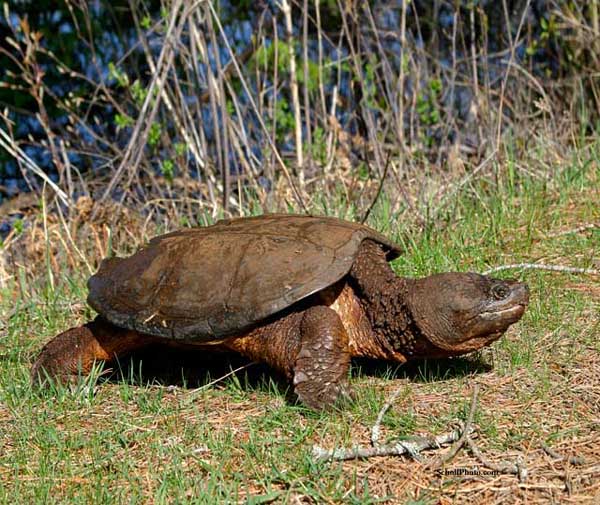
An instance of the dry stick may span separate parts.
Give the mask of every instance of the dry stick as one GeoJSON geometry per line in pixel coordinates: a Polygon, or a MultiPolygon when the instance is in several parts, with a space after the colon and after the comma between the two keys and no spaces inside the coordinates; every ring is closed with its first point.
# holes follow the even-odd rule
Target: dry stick
{"type": "Polygon", "coordinates": [[[321,27],[320,1],[316,0],[314,6],[316,18],[317,39],[318,51],[318,76],[319,90],[321,102],[321,114],[325,119],[327,116],[327,111],[325,93],[323,82],[324,82],[323,75],[323,39],[321,27]]]}
{"type": "Polygon", "coordinates": [[[557,460],[562,461],[567,461],[572,465],[576,466],[580,466],[585,464],[585,458],[578,456],[573,456],[567,457],[562,455],[554,450],[550,447],[545,444],[541,444],[542,450],[551,457],[557,460]]]}
{"type": "Polygon", "coordinates": [[[426,449],[439,449],[442,445],[458,441],[458,442],[445,457],[439,460],[440,466],[454,456],[470,435],[474,433],[472,423],[477,403],[477,397],[479,386],[475,384],[468,420],[462,430],[456,430],[450,433],[434,437],[422,438],[412,441],[402,441],[389,445],[379,445],[381,425],[384,416],[402,391],[402,387],[398,388],[383,405],[371,430],[371,441],[372,447],[355,446],[349,449],[339,449],[327,450],[317,445],[313,446],[313,456],[318,460],[344,460],[366,458],[377,456],[396,456],[408,454],[415,459],[419,459],[419,453],[426,449]]]}
{"type": "MultiPolygon", "coordinates": [[[[496,143],[495,148],[499,150],[500,143],[500,139],[502,128],[502,117],[507,83],[510,73],[510,69],[515,58],[515,54],[517,46],[516,44],[511,44],[509,59],[507,68],[502,81],[500,93],[500,101],[498,111],[498,117],[496,133],[496,143]]],[[[523,10],[514,40],[519,40],[521,31],[531,2],[531,0],[527,0],[526,4],[523,10]]]]}
{"type": "Polygon", "coordinates": [[[483,275],[488,275],[495,272],[511,269],[532,269],[553,271],[577,274],[600,275],[600,270],[598,269],[573,267],[558,265],[552,265],[529,263],[520,263],[516,264],[503,265],[489,269],[483,272],[483,275]]]}
{"type": "Polygon", "coordinates": [[[394,392],[386,402],[381,409],[377,417],[376,421],[371,430],[371,443],[373,447],[379,446],[379,441],[380,435],[381,425],[383,418],[386,413],[391,407],[398,397],[403,389],[403,385],[394,391],[394,392]]]}
{"type": "Polygon", "coordinates": [[[54,292],[55,290],[54,276],[51,268],[50,253],[50,244],[48,228],[48,216],[46,198],[46,184],[43,185],[42,192],[42,196],[41,200],[42,208],[43,225],[44,237],[45,248],[44,252],[48,282],[50,283],[51,291],[54,292]]]}
{"type": "Polygon", "coordinates": [[[298,203],[304,212],[309,213],[301,194],[295,184],[290,174],[288,169],[280,155],[259,112],[250,90],[236,59],[235,53],[233,51],[212,2],[208,2],[213,18],[218,28],[224,43],[230,56],[241,84],[248,97],[250,104],[256,115],[256,118],[261,128],[266,134],[266,138],[278,164],[281,168],[292,189],[295,197],[298,203]]]}
{"type": "Polygon", "coordinates": [[[460,439],[461,435],[461,430],[455,430],[455,431],[432,438],[421,438],[415,441],[404,441],[391,445],[379,445],[375,447],[371,447],[355,446],[349,449],[335,449],[331,450],[325,449],[317,445],[313,446],[312,454],[315,459],[323,461],[326,460],[335,460],[337,461],[355,459],[362,459],[377,456],[397,456],[406,454],[417,455],[422,451],[428,449],[439,449],[442,445],[454,442],[460,439]]]}
{"type": "MultiPolygon", "coordinates": [[[[272,16],[271,19],[273,39],[272,43],[274,48],[272,65],[273,69],[271,78],[272,82],[272,89],[276,91],[279,87],[279,42],[277,24],[276,18],[272,16]]],[[[278,101],[276,92],[273,92],[266,106],[265,114],[268,114],[271,120],[271,127],[270,138],[277,139],[277,129],[278,123],[276,111],[276,105],[278,101]]],[[[275,154],[272,149],[269,162],[265,163],[265,174],[268,179],[275,183],[275,177],[274,164],[275,154]]],[[[263,70],[265,77],[268,72],[268,62],[264,62],[264,66],[263,70]]],[[[258,83],[259,81],[260,70],[258,68],[258,63],[256,63],[256,77],[258,83]]],[[[266,76],[261,83],[261,87],[266,88],[266,76]]],[[[269,137],[269,132],[266,136],[269,137]]]]}
{"type": "MultiPolygon", "coordinates": [[[[310,105],[309,88],[309,70],[308,39],[308,10],[309,12],[308,0],[303,0],[303,40],[302,44],[303,50],[302,58],[303,64],[303,89],[304,121],[306,132],[306,139],[308,163],[309,170],[313,167],[312,151],[312,131],[310,105]]],[[[302,168],[302,174],[304,177],[304,165],[302,168]]]]}
{"type": "Polygon", "coordinates": [[[71,202],[67,194],[51,180],[43,170],[34,162],[2,128],[0,128],[0,146],[4,148],[7,152],[26,166],[30,170],[44,181],[47,185],[51,187],[64,205],[69,207],[71,202]]]}
{"type": "MultiPolygon", "coordinates": [[[[251,42],[251,44],[245,49],[236,57],[237,61],[243,64],[247,63],[252,57],[256,52],[258,46],[251,42]]],[[[222,76],[224,80],[231,78],[234,74],[235,68],[231,61],[227,62],[222,70],[222,76]]],[[[210,100],[209,90],[200,95],[199,99],[201,103],[206,103],[210,100]]]]}
{"type": "Polygon", "coordinates": [[[179,12],[182,5],[182,0],[176,0],[171,9],[171,16],[165,36],[165,42],[156,65],[157,70],[154,74],[134,128],[124,155],[115,173],[109,182],[99,201],[104,202],[109,196],[121,177],[126,167],[134,174],[140,161],[146,141],[160,102],[157,96],[162,96],[162,92],[174,59],[174,31],[177,38],[182,29],[185,16],[181,15],[181,21],[177,22],[179,12]]]}
{"type": "Polygon", "coordinates": [[[258,364],[255,362],[251,362],[237,368],[218,378],[193,390],[188,393],[188,398],[192,399],[199,393],[203,391],[231,376],[242,370],[246,369],[252,366],[258,364]]]}
{"type": "Polygon", "coordinates": [[[443,207],[446,201],[458,193],[462,187],[468,183],[472,179],[481,171],[486,167],[489,162],[493,159],[497,152],[497,149],[494,149],[491,154],[487,157],[473,170],[469,173],[460,181],[456,184],[453,191],[442,196],[438,205],[431,213],[432,219],[434,219],[443,207]]]}
{"type": "MultiPolygon", "coordinates": [[[[175,128],[184,140],[185,144],[189,148],[193,155],[196,162],[200,168],[204,168],[205,164],[204,157],[201,152],[199,144],[196,137],[192,139],[189,135],[176,110],[167,91],[163,88],[161,91],[161,97],[174,122],[175,128]]],[[[141,31],[136,9],[132,0],[130,0],[129,5],[135,21],[135,27],[138,33],[138,37],[141,42],[147,63],[151,74],[154,75],[157,69],[148,44],[143,32],[141,31]]],[[[183,108],[184,111],[188,109],[183,108]]]]}
{"type": "MultiPolygon", "coordinates": [[[[193,21],[193,18],[190,22],[191,39],[190,41],[200,54],[200,61],[209,62],[208,48],[204,34],[198,30],[197,25],[200,26],[200,20],[193,21]]],[[[203,98],[206,94],[206,101],[210,106],[211,110],[216,122],[218,116],[216,103],[215,94],[219,95],[215,76],[210,65],[207,65],[206,72],[208,90],[204,93],[203,98]]],[[[224,165],[221,161],[224,151],[221,146],[221,138],[220,129],[215,129],[215,136],[216,149],[219,167],[224,165]]],[[[212,171],[206,169],[206,177],[219,189],[219,185],[212,171]]],[[[198,75],[202,74],[196,66],[195,70],[198,75]]],[[[190,124],[194,124],[193,118],[189,117],[190,124]]],[[[224,97],[218,97],[221,101],[225,99],[224,97]]],[[[195,17],[199,17],[198,12],[195,17]]],[[[197,61],[193,62],[197,65],[197,61]]],[[[182,103],[184,103],[183,96],[182,103]]]]}
{"type": "Polygon", "coordinates": [[[470,47],[472,68],[473,80],[473,95],[476,107],[478,137],[480,141],[483,139],[483,134],[481,124],[481,108],[479,84],[477,68],[477,60],[475,42],[476,33],[475,24],[475,12],[476,4],[472,3],[469,9],[470,33],[470,47]]]}
{"type": "Polygon", "coordinates": [[[289,59],[290,83],[292,95],[292,104],[294,109],[295,129],[296,159],[298,166],[299,187],[303,190],[304,184],[304,167],[302,137],[302,121],[299,98],[297,74],[296,69],[296,59],[294,45],[295,38],[293,32],[291,8],[287,0],[281,0],[280,7],[284,15],[287,36],[289,59]]]}
{"type": "Polygon", "coordinates": [[[469,448],[472,453],[483,466],[502,474],[516,474],[521,482],[526,480],[528,472],[526,467],[519,461],[516,463],[502,462],[497,464],[490,461],[485,458],[478,447],[468,435],[466,441],[469,448]]]}
{"type": "MultiPolygon", "coordinates": [[[[380,196],[382,192],[385,181],[387,177],[389,165],[390,165],[391,154],[388,150],[386,162],[383,173],[381,176],[377,191],[374,197],[362,218],[360,222],[363,224],[366,222],[369,216],[380,196]]],[[[365,152],[365,160],[367,159],[365,152]]]]}
{"type": "Polygon", "coordinates": [[[600,224],[592,223],[588,224],[585,224],[572,229],[553,233],[545,235],[545,238],[555,238],[571,234],[578,233],[592,229],[600,228],[600,224]]]}
{"type": "MultiPolygon", "coordinates": [[[[206,76],[208,88],[210,111],[213,116],[213,121],[217,123],[219,116],[217,109],[217,98],[223,101],[225,97],[214,96],[219,94],[219,88],[216,83],[217,80],[213,73],[211,65],[209,63],[206,67],[206,76]]],[[[214,134],[215,148],[217,152],[217,164],[224,176],[225,170],[223,160],[223,154],[225,151],[221,144],[221,128],[214,128],[214,134]]],[[[205,58],[205,61],[210,61],[208,55],[208,48],[204,39],[204,37],[202,37],[203,44],[200,50],[205,58]]],[[[225,185],[223,185],[223,210],[227,213],[227,207],[225,197],[227,191],[225,185]]],[[[213,47],[215,51],[219,48],[213,47]]],[[[215,185],[217,185],[216,178],[215,180],[215,185]]]]}
{"type": "Polygon", "coordinates": [[[457,442],[452,447],[448,453],[434,460],[427,465],[428,468],[433,469],[438,469],[451,460],[463,446],[467,440],[472,430],[472,425],[477,405],[477,399],[479,390],[479,386],[476,382],[474,385],[468,418],[463,428],[461,436],[457,442]]]}
{"type": "MultiPolygon", "coordinates": [[[[229,140],[228,115],[225,95],[223,83],[223,74],[215,30],[211,27],[209,34],[212,45],[217,74],[215,78],[211,70],[207,71],[209,78],[209,85],[212,81],[210,100],[214,118],[213,120],[218,126],[217,99],[219,103],[222,122],[222,128],[215,129],[215,137],[217,141],[218,156],[221,172],[222,188],[223,186],[222,204],[224,212],[228,212],[228,201],[231,183],[230,178],[229,153],[229,140]]],[[[206,15],[209,19],[212,14],[206,8],[206,15]]]]}

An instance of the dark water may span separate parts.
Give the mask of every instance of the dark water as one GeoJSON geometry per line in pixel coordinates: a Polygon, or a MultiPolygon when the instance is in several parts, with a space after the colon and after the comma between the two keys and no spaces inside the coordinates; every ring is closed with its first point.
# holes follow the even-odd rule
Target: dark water
{"type": "MultiPolygon", "coordinates": [[[[51,94],[58,97],[77,96],[88,98],[95,88],[92,83],[102,82],[119,97],[118,77],[111,70],[111,63],[126,72],[131,82],[138,76],[143,86],[149,84],[148,71],[128,2],[87,2],[91,31],[87,32],[84,14],[76,9],[70,12],[64,2],[15,0],[10,3],[11,14],[0,22],[1,44],[19,60],[20,55],[5,41],[26,17],[30,28],[42,32],[42,46],[85,77],[73,78],[60,73],[51,57],[39,56],[39,67],[51,94]]],[[[422,49],[438,61],[442,89],[454,61],[463,61],[455,67],[466,76],[470,76],[468,48],[473,40],[480,52],[485,43],[485,60],[479,58],[478,77],[496,86],[505,74],[509,41],[516,36],[526,2],[518,0],[506,2],[509,12],[503,12],[503,2],[486,0],[474,1],[478,9],[473,31],[469,22],[471,0],[458,2],[415,0],[409,4],[407,15],[407,39],[410,50],[422,49]],[[452,35],[458,20],[457,34],[462,43],[452,51],[452,35]],[[487,17],[487,27],[482,22],[484,12],[487,17]]],[[[68,117],[50,97],[45,100],[51,127],[57,137],[70,142],[67,155],[72,164],[83,171],[102,171],[112,167],[113,148],[124,149],[131,133],[131,126],[118,130],[115,124],[115,109],[111,103],[98,101],[92,108],[80,107],[81,122],[68,125],[68,117]],[[112,148],[97,139],[110,139],[112,148]]],[[[560,47],[554,37],[544,37],[555,1],[533,0],[523,17],[528,35],[516,46],[516,63],[524,63],[541,77],[558,76],[562,69],[560,47]],[[532,47],[531,40],[543,42],[532,47]]],[[[279,37],[285,41],[283,18],[276,2],[223,2],[219,3],[219,14],[228,40],[237,55],[241,55],[249,46],[260,20],[266,25],[275,17],[279,37]]],[[[9,109],[14,126],[13,134],[19,140],[31,139],[21,144],[25,153],[47,172],[54,181],[58,180],[49,150],[39,144],[46,136],[37,116],[38,106],[27,93],[0,88],[0,102],[9,109]]],[[[402,1],[370,3],[379,38],[393,74],[399,72],[402,49],[399,36],[402,1]]],[[[358,91],[351,72],[342,69],[338,92],[345,106],[336,108],[336,118],[343,129],[353,134],[364,135],[365,126],[357,112],[365,95],[358,91]]],[[[328,35],[323,40],[324,59],[333,62],[346,58],[351,54],[346,40],[339,44],[342,21],[335,2],[321,2],[323,31],[328,35]]],[[[0,199],[13,196],[39,183],[32,176],[26,181],[15,159],[0,149],[0,199]]],[[[187,87],[186,103],[200,111],[204,133],[209,145],[215,149],[209,156],[216,159],[215,130],[222,128],[222,118],[214,116],[208,103],[199,103],[199,93],[206,90],[206,81],[187,87]]],[[[246,92],[240,87],[238,97],[248,134],[250,151],[244,154],[261,162],[267,142],[253,112],[246,92]]],[[[454,114],[459,123],[467,121],[473,97],[471,85],[458,85],[439,99],[444,108],[454,114]]],[[[365,19],[356,19],[352,29],[363,50],[377,57],[378,51],[373,31],[365,19]]],[[[209,62],[199,62],[200,76],[206,78],[207,67],[217,70],[216,53],[222,66],[229,62],[229,53],[222,44],[215,49],[209,41],[209,62]]],[[[23,83],[8,72],[18,70],[10,58],[0,55],[0,81],[23,83]]],[[[433,123],[425,132],[436,142],[452,141],[455,131],[441,133],[433,123]]],[[[164,43],[163,34],[154,32],[147,39],[156,61],[164,43]]],[[[308,56],[315,63],[318,59],[318,42],[315,28],[309,29],[308,56]]],[[[149,2],[147,20],[151,24],[160,20],[160,2],[149,2]]],[[[243,172],[236,152],[227,153],[229,170],[234,174],[243,172]]],[[[292,134],[282,134],[278,139],[280,151],[293,151],[292,134]]],[[[406,82],[406,94],[422,88],[424,83],[409,75],[406,82]]],[[[338,74],[332,71],[329,81],[325,83],[326,99],[330,102],[338,74]]],[[[302,32],[301,12],[294,12],[294,31],[300,41],[302,32]]],[[[279,102],[289,103],[288,89],[283,88],[274,98],[279,102]]],[[[152,155],[159,161],[170,154],[159,147],[152,155]]],[[[374,108],[370,111],[377,122],[382,116],[381,109],[374,108]]],[[[251,95],[257,93],[257,84],[250,79],[251,95]]],[[[266,188],[271,185],[264,173],[260,179],[266,188]]],[[[273,43],[273,36],[266,36],[266,47],[273,43]]],[[[192,160],[187,167],[193,173],[196,168],[192,160]]],[[[274,91],[268,91],[265,99],[270,99],[274,91]]],[[[173,133],[175,142],[184,142],[173,133]]],[[[22,29],[16,36],[23,41],[22,29]]],[[[261,89],[273,83],[264,82],[261,89]]],[[[421,98],[427,107],[427,96],[421,98]]]]}

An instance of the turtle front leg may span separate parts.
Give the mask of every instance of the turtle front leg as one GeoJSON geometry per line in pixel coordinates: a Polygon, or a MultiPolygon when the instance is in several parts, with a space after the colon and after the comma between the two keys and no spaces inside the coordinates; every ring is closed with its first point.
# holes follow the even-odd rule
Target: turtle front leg
{"type": "Polygon", "coordinates": [[[65,384],[76,382],[78,378],[90,374],[94,362],[110,362],[119,356],[144,346],[150,343],[148,336],[140,334],[134,331],[119,328],[98,317],[93,321],[81,326],[73,328],[59,334],[44,346],[32,368],[31,375],[33,384],[42,385],[47,383],[49,379],[65,384]]]}
{"type": "Polygon", "coordinates": [[[315,306],[306,310],[300,324],[300,350],[297,355],[293,369],[293,381],[295,392],[303,404],[315,409],[323,409],[333,406],[337,400],[352,397],[348,381],[348,374],[350,362],[350,352],[348,346],[348,336],[345,328],[339,316],[333,309],[323,306],[315,306]]]}

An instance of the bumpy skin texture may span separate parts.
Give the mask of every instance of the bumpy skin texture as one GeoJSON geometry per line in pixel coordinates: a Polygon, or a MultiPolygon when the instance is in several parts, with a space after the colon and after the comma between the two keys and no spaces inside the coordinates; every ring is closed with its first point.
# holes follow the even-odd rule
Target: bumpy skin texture
{"type": "MultiPolygon", "coordinates": [[[[446,273],[419,279],[398,278],[389,266],[389,245],[370,232],[361,232],[359,242],[342,258],[352,257],[345,276],[333,276],[332,281],[315,292],[308,290],[306,296],[263,319],[250,328],[246,328],[250,315],[241,315],[245,322],[236,334],[218,333],[211,340],[192,331],[167,338],[118,327],[101,317],[85,325],[61,333],[45,346],[32,370],[32,380],[43,383],[47,375],[65,383],[80,374],[88,374],[94,361],[110,361],[147,344],[164,341],[172,344],[195,345],[208,350],[222,348],[238,352],[252,360],[265,362],[285,375],[293,383],[295,392],[304,404],[316,409],[330,407],[339,399],[350,396],[347,374],[351,357],[368,357],[403,362],[411,358],[455,356],[477,349],[498,339],[509,326],[520,319],[528,303],[529,292],[526,285],[513,281],[504,281],[476,274],[446,273]]],[[[161,286],[176,285],[180,276],[186,273],[185,263],[162,274],[151,266],[165,263],[154,251],[151,261],[141,257],[141,276],[148,268],[161,286]]],[[[341,248],[356,240],[357,224],[340,232],[340,220],[333,220],[332,235],[347,237],[341,248]]],[[[324,241],[327,218],[294,218],[296,223],[312,223],[324,241]]],[[[120,284],[115,276],[124,263],[118,263],[104,279],[112,279],[118,292],[120,284]]],[[[268,216],[262,224],[259,217],[249,224],[274,227],[278,217],[268,216]]],[[[303,276],[290,264],[290,276],[297,282],[303,276]]],[[[193,239],[189,244],[190,253],[200,254],[193,239]]],[[[197,276],[201,263],[195,262],[190,276],[197,276]]],[[[283,229],[291,223],[288,217],[280,217],[283,229]]],[[[278,280],[285,282],[285,272],[275,272],[278,280]]],[[[242,223],[241,227],[234,226],[234,234],[247,229],[242,223]]],[[[271,230],[271,240],[276,241],[276,227],[271,230]]],[[[255,315],[258,304],[253,304],[249,311],[255,315]]],[[[270,272],[270,265],[265,261],[264,269],[270,272]]],[[[220,330],[233,323],[225,321],[220,330]]],[[[315,237],[308,237],[316,248],[315,237]]],[[[187,314],[187,320],[193,320],[193,314],[187,314]]],[[[157,301],[155,289],[152,303],[157,301]]],[[[125,303],[121,294],[119,304],[125,303]]],[[[255,260],[255,252],[248,257],[255,260]]],[[[309,254],[316,255],[314,247],[309,254]]]]}
{"type": "Polygon", "coordinates": [[[70,383],[76,381],[79,375],[86,376],[91,370],[94,362],[110,362],[119,356],[130,352],[152,343],[152,338],[134,331],[118,328],[99,317],[93,321],[81,326],[73,328],[61,333],[55,337],[43,347],[37,360],[32,368],[32,376],[36,382],[44,382],[50,378],[65,383],[70,383]]]}
{"type": "MultiPolygon", "coordinates": [[[[419,332],[414,326],[411,314],[407,304],[410,280],[397,277],[391,268],[381,247],[373,241],[365,241],[352,267],[350,274],[351,281],[369,319],[374,335],[379,347],[388,349],[392,352],[400,352],[405,357],[411,355],[419,332]]],[[[395,361],[402,361],[398,357],[395,361]]]]}
{"type": "Polygon", "coordinates": [[[348,346],[348,336],[345,328],[336,312],[328,307],[320,306],[308,308],[304,313],[300,327],[301,339],[301,348],[295,359],[293,384],[296,393],[301,402],[313,408],[318,408],[334,404],[338,399],[351,396],[348,384],[348,371],[350,363],[350,354],[348,346]]]}

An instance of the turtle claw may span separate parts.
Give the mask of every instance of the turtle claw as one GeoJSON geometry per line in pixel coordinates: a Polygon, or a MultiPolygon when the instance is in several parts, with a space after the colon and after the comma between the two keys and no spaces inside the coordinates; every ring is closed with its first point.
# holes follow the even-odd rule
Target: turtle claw
{"type": "Polygon", "coordinates": [[[348,372],[350,360],[350,355],[347,346],[347,333],[337,313],[328,307],[316,306],[307,310],[301,324],[301,347],[296,357],[293,380],[295,392],[302,403],[316,410],[327,409],[335,405],[340,401],[345,402],[352,399],[351,389],[348,383],[348,372]]]}
{"type": "Polygon", "coordinates": [[[357,398],[347,381],[340,383],[330,384],[323,386],[313,383],[304,382],[297,385],[294,390],[300,402],[305,405],[315,410],[329,410],[338,407],[343,407],[353,402],[357,398]]]}

